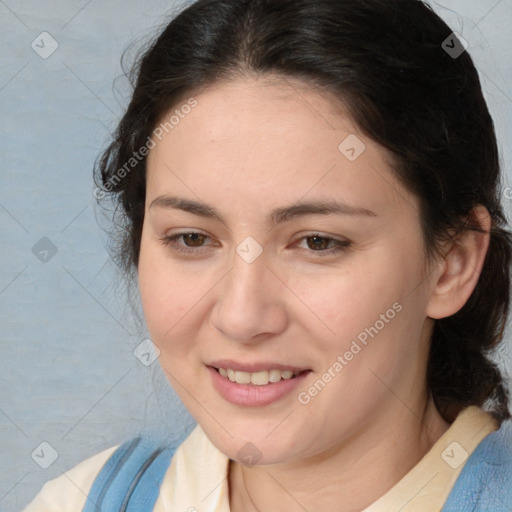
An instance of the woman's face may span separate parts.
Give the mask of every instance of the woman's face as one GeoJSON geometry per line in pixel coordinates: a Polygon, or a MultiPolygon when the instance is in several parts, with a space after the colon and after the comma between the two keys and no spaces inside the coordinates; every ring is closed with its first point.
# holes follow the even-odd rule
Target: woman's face
{"type": "Polygon", "coordinates": [[[209,87],[189,102],[194,108],[175,106],[175,120],[159,131],[148,157],[146,207],[139,263],[139,283],[145,317],[152,340],[161,351],[159,362],[182,401],[215,445],[231,458],[265,464],[303,459],[324,453],[363,433],[378,444],[389,429],[426,403],[425,370],[432,319],[426,318],[433,277],[426,273],[418,201],[394,178],[386,151],[361,133],[348,116],[327,97],[288,81],[245,79],[209,87]],[[229,377],[220,374],[218,368],[229,370],[229,377]],[[165,238],[180,235],[166,245],[165,238]],[[290,372],[302,372],[289,379],[290,372]]]}

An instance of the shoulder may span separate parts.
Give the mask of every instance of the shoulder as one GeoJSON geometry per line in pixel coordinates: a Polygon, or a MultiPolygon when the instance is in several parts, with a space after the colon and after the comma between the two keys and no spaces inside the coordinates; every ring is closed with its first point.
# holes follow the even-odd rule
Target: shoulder
{"type": "Polygon", "coordinates": [[[81,512],[85,505],[87,497],[95,479],[107,461],[119,446],[117,445],[98,453],[84,460],[60,476],[47,482],[40,491],[23,512],[81,512]]]}
{"type": "Polygon", "coordinates": [[[171,443],[166,443],[149,433],[145,433],[87,459],[59,477],[46,483],[41,491],[23,512],[90,512],[100,510],[121,510],[123,505],[129,502],[131,510],[149,510],[148,506],[152,505],[158,497],[162,480],[168,469],[176,447],[171,443]]]}
{"type": "Polygon", "coordinates": [[[467,510],[470,504],[475,512],[491,510],[495,512],[507,512],[511,510],[512,504],[512,421],[508,420],[502,423],[501,427],[484,438],[468,459],[446,502],[443,512],[453,512],[467,510]]]}

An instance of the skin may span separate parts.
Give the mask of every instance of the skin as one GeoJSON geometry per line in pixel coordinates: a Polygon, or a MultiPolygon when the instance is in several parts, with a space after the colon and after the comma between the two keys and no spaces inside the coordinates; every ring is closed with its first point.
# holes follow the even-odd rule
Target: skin
{"type": "MultiPolygon", "coordinates": [[[[488,245],[488,236],[470,232],[445,250],[448,255],[429,264],[425,259],[417,198],[407,191],[394,176],[389,153],[360,131],[341,104],[336,107],[331,97],[288,79],[247,77],[213,85],[194,96],[199,104],[151,150],[148,158],[146,208],[138,270],[141,298],[149,332],[161,352],[159,361],[173,387],[213,444],[231,459],[229,470],[229,494],[231,511],[279,510],[296,511],[336,510],[357,511],[373,503],[413,468],[449,426],[437,410],[427,390],[425,375],[430,337],[435,320],[459,311],[476,285],[488,245]],[[403,308],[306,406],[298,402],[296,391],[267,406],[247,407],[230,404],[215,391],[205,364],[225,357],[239,362],[274,361],[313,370],[300,390],[306,390],[346,352],[357,335],[374,324],[396,302],[403,308]],[[267,220],[268,211],[304,200],[337,200],[373,211],[375,215],[308,215],[274,226],[267,220]],[[217,209],[225,221],[208,219],[173,208],[149,207],[156,197],[170,194],[205,203],[217,209]],[[351,242],[350,246],[333,255],[321,256],[309,237],[318,234],[351,242]],[[337,148],[352,133],[365,143],[367,149],[352,163],[337,148]],[[253,263],[248,263],[235,252],[238,245],[250,235],[264,250],[253,263]],[[262,453],[256,466],[242,466],[237,453],[249,441],[262,453]],[[166,235],[193,231],[207,236],[197,241],[181,238],[166,246],[161,241],[166,235]],[[180,253],[176,247],[196,249],[196,254],[180,253]]],[[[473,216],[487,230],[491,224],[486,209],[478,207],[473,216]]]]}

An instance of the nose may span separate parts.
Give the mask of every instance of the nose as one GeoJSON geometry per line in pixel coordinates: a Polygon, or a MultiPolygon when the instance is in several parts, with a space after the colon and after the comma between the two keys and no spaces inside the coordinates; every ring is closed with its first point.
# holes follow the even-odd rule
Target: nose
{"type": "Polygon", "coordinates": [[[215,305],[212,311],[211,320],[213,325],[228,339],[245,344],[253,344],[278,334],[285,329],[288,321],[285,304],[286,298],[286,289],[276,272],[271,269],[264,251],[254,261],[250,262],[239,255],[235,254],[232,268],[216,289],[217,293],[215,305]]]}

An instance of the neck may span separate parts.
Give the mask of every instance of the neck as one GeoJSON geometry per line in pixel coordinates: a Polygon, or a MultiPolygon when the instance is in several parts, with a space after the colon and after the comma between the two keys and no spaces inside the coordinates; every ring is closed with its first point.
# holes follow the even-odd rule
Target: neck
{"type": "Polygon", "coordinates": [[[385,408],[382,417],[362,432],[345,440],[326,454],[297,462],[248,467],[234,461],[230,462],[229,479],[231,512],[259,512],[267,510],[285,510],[292,512],[327,510],[338,512],[359,512],[373,503],[390,489],[418,463],[449,426],[438,412],[430,398],[416,413],[397,401],[396,408],[385,408]]]}

